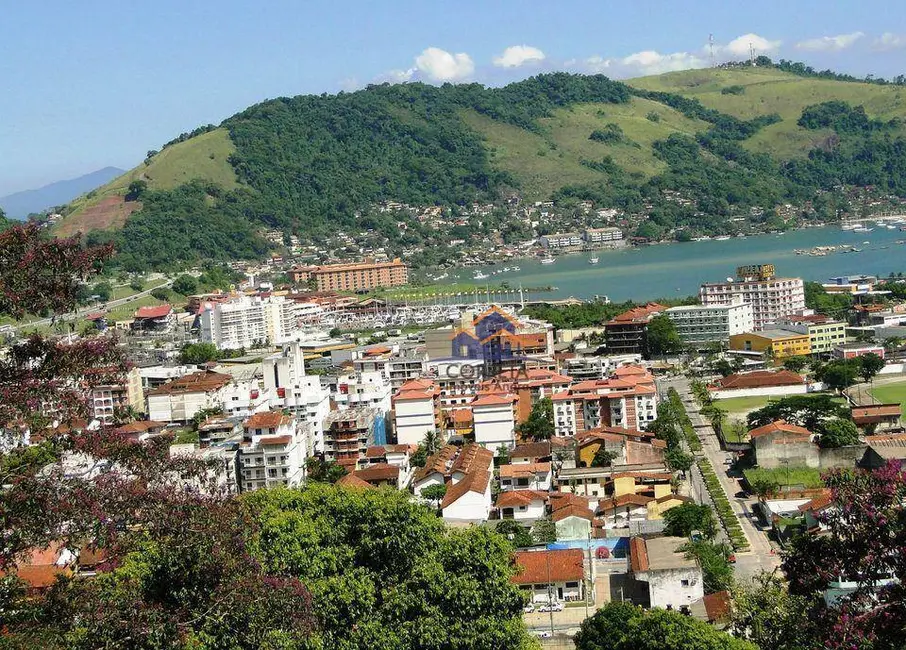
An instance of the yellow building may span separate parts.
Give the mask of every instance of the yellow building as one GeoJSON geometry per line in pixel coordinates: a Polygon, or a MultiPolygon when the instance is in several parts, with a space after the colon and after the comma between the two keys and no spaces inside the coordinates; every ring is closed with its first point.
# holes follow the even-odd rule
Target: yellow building
{"type": "Polygon", "coordinates": [[[785,330],[767,330],[759,332],[749,332],[730,336],[729,349],[743,351],[768,352],[776,362],[788,357],[809,355],[811,352],[810,339],[809,335],[785,330]]]}

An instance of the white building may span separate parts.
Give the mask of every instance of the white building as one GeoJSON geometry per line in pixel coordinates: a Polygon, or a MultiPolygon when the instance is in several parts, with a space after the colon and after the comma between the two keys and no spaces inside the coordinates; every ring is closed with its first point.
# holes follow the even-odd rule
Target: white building
{"type": "Polygon", "coordinates": [[[291,340],[298,327],[297,303],[280,296],[272,296],[265,298],[244,296],[232,301],[210,305],[200,314],[200,337],[203,342],[213,343],[220,349],[254,348],[263,345],[279,345],[291,340]]]}
{"type": "Polygon", "coordinates": [[[334,389],[331,395],[335,403],[340,410],[362,407],[377,408],[383,415],[391,410],[391,387],[388,381],[381,372],[363,372],[338,376],[334,389]]]}
{"type": "Polygon", "coordinates": [[[422,442],[427,434],[432,431],[439,430],[439,416],[438,401],[439,391],[432,381],[425,379],[416,379],[405,383],[392,399],[394,430],[398,443],[402,445],[418,444],[422,442]]]}
{"type": "Polygon", "coordinates": [[[602,228],[594,228],[586,229],[583,237],[586,242],[590,244],[600,244],[618,242],[623,240],[623,233],[619,228],[613,227],[606,227],[602,228]]]}
{"type": "Polygon", "coordinates": [[[224,408],[226,391],[233,380],[231,376],[211,371],[202,371],[180,377],[147,392],[146,397],[148,420],[160,422],[188,422],[200,410],[214,408],[224,408]]]}
{"type": "Polygon", "coordinates": [[[137,414],[145,411],[145,403],[140,373],[136,366],[122,373],[120,382],[94,386],[91,392],[89,405],[92,417],[102,424],[108,426],[114,424],[118,411],[131,407],[137,414]]]}
{"type": "Polygon", "coordinates": [[[540,463],[526,463],[501,465],[498,469],[500,478],[500,487],[502,491],[515,490],[525,490],[550,491],[552,483],[552,467],[550,462],[542,462],[540,463]]]}
{"type": "Polygon", "coordinates": [[[730,336],[750,331],[755,327],[751,304],[741,302],[738,296],[736,304],[720,305],[698,305],[678,306],[667,309],[665,313],[674,323],[677,333],[686,344],[704,344],[714,342],[728,342],[730,336]]]}
{"type": "MultiPolygon", "coordinates": [[[[511,579],[527,596],[531,603],[542,603],[572,601],[581,601],[585,596],[585,587],[586,574],[584,564],[584,552],[580,549],[562,549],[560,550],[544,550],[520,551],[515,554],[515,562],[519,569],[511,579]]],[[[592,563],[589,583],[594,584],[594,564],[592,563]]]]}
{"type": "Polygon", "coordinates": [[[330,392],[322,385],[319,376],[309,376],[305,374],[304,355],[297,341],[285,346],[282,352],[266,357],[263,361],[263,371],[264,387],[269,399],[270,409],[289,411],[297,421],[309,425],[312,433],[314,451],[319,453],[324,450],[323,422],[330,411],[330,392]]]}
{"type": "Polygon", "coordinates": [[[700,290],[701,303],[705,306],[732,305],[739,301],[751,304],[755,330],[762,330],[784,316],[797,313],[805,308],[804,285],[801,278],[775,278],[773,265],[758,265],[737,268],[737,279],[729,279],[725,282],[702,284],[700,290]]]}
{"type": "Polygon", "coordinates": [[[668,537],[645,539],[637,537],[630,539],[630,564],[634,579],[649,583],[649,606],[685,611],[694,603],[704,597],[702,571],[694,558],[689,557],[679,549],[687,543],[686,538],[668,537]]]}
{"type": "Polygon", "coordinates": [[[533,490],[513,490],[499,493],[495,505],[499,519],[513,519],[517,521],[532,522],[545,517],[549,498],[547,493],[533,490]]]}
{"type": "Polygon", "coordinates": [[[304,479],[305,460],[307,456],[308,446],[305,431],[292,417],[276,412],[262,412],[254,415],[244,422],[243,442],[239,449],[239,486],[242,491],[281,486],[293,486],[301,484],[304,479]]]}
{"type": "Polygon", "coordinates": [[[428,363],[428,372],[440,391],[440,404],[443,411],[450,411],[460,408],[467,408],[477,394],[479,386],[483,378],[484,361],[480,359],[460,359],[455,361],[441,360],[428,363]]]}
{"type": "Polygon", "coordinates": [[[543,247],[550,249],[555,249],[577,247],[582,246],[583,242],[583,237],[578,233],[573,232],[571,233],[559,233],[542,236],[539,240],[543,247]]]}
{"type": "Polygon", "coordinates": [[[497,449],[502,446],[510,450],[515,447],[515,434],[514,397],[507,395],[491,395],[483,395],[471,403],[473,419],[475,442],[483,447],[496,453],[497,449]]]}

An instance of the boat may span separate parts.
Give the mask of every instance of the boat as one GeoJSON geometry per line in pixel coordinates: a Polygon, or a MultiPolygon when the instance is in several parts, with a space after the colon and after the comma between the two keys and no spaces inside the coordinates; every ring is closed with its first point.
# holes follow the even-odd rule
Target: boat
{"type": "Polygon", "coordinates": [[[854,230],[859,227],[857,224],[844,223],[841,227],[841,230],[848,231],[854,230]]]}
{"type": "Polygon", "coordinates": [[[599,263],[599,258],[597,257],[593,257],[589,259],[589,264],[594,265],[599,263]]]}
{"type": "Polygon", "coordinates": [[[541,260],[541,264],[546,265],[553,264],[556,260],[552,257],[546,257],[541,260]]]}
{"type": "Polygon", "coordinates": [[[485,274],[479,271],[474,274],[473,279],[475,280],[479,280],[486,279],[490,276],[487,274],[485,274]]]}
{"type": "Polygon", "coordinates": [[[521,270],[519,266],[514,266],[512,270],[515,272],[517,272],[521,270]]]}
{"type": "Polygon", "coordinates": [[[729,235],[722,235],[714,238],[715,241],[725,241],[730,239],[732,237],[729,235]]]}
{"type": "Polygon", "coordinates": [[[853,229],[852,228],[853,232],[860,233],[865,233],[870,232],[874,229],[872,228],[868,228],[864,226],[859,226],[853,229]]]}

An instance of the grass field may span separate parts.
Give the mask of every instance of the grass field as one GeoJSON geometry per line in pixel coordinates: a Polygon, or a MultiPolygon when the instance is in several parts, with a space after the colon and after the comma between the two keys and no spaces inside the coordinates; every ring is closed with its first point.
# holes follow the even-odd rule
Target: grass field
{"type": "Polygon", "coordinates": [[[870,391],[873,396],[882,403],[900,403],[903,414],[906,415],[906,381],[888,384],[878,385],[870,391]]]}
{"type": "Polygon", "coordinates": [[[806,467],[792,467],[775,469],[753,468],[744,470],[744,476],[750,485],[758,479],[770,479],[782,486],[802,486],[806,488],[818,488],[823,487],[819,470],[806,467]]]}

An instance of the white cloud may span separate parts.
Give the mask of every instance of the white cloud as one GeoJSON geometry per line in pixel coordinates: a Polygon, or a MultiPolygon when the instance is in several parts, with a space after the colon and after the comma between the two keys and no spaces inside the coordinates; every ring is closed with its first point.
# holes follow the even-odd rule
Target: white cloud
{"type": "MultiPolygon", "coordinates": [[[[600,56],[593,56],[584,60],[584,66],[589,72],[600,73],[607,70],[611,67],[612,59],[606,59],[600,56]]],[[[573,63],[577,63],[574,60],[573,63]]]]}
{"type": "Polygon", "coordinates": [[[519,67],[527,63],[534,63],[543,61],[546,58],[544,52],[538,48],[526,45],[515,45],[506,48],[501,55],[493,59],[493,64],[498,67],[508,68],[519,67]]]}
{"type": "Polygon", "coordinates": [[[795,48],[810,51],[839,51],[851,46],[865,35],[862,31],[858,31],[852,33],[833,36],[825,36],[817,38],[805,40],[797,43],[795,48]]]}
{"type": "Polygon", "coordinates": [[[656,51],[650,50],[632,54],[623,58],[620,62],[630,73],[645,74],[656,74],[673,71],[705,67],[708,61],[694,54],[686,52],[680,52],[665,54],[661,54],[656,51]]]}
{"type": "Polygon", "coordinates": [[[875,40],[872,45],[876,50],[888,50],[906,47],[906,36],[892,33],[890,32],[886,32],[875,40]]]}
{"type": "Polygon", "coordinates": [[[442,49],[434,47],[428,47],[415,59],[415,65],[418,71],[433,81],[458,81],[469,77],[474,71],[474,62],[467,53],[459,53],[453,54],[442,49]]]}
{"type": "Polygon", "coordinates": [[[756,55],[764,54],[777,49],[780,45],[782,41],[776,40],[772,41],[753,33],[749,33],[738,37],[721,47],[716,48],[716,51],[740,57],[748,57],[750,53],[750,45],[754,48],[756,55]]]}

